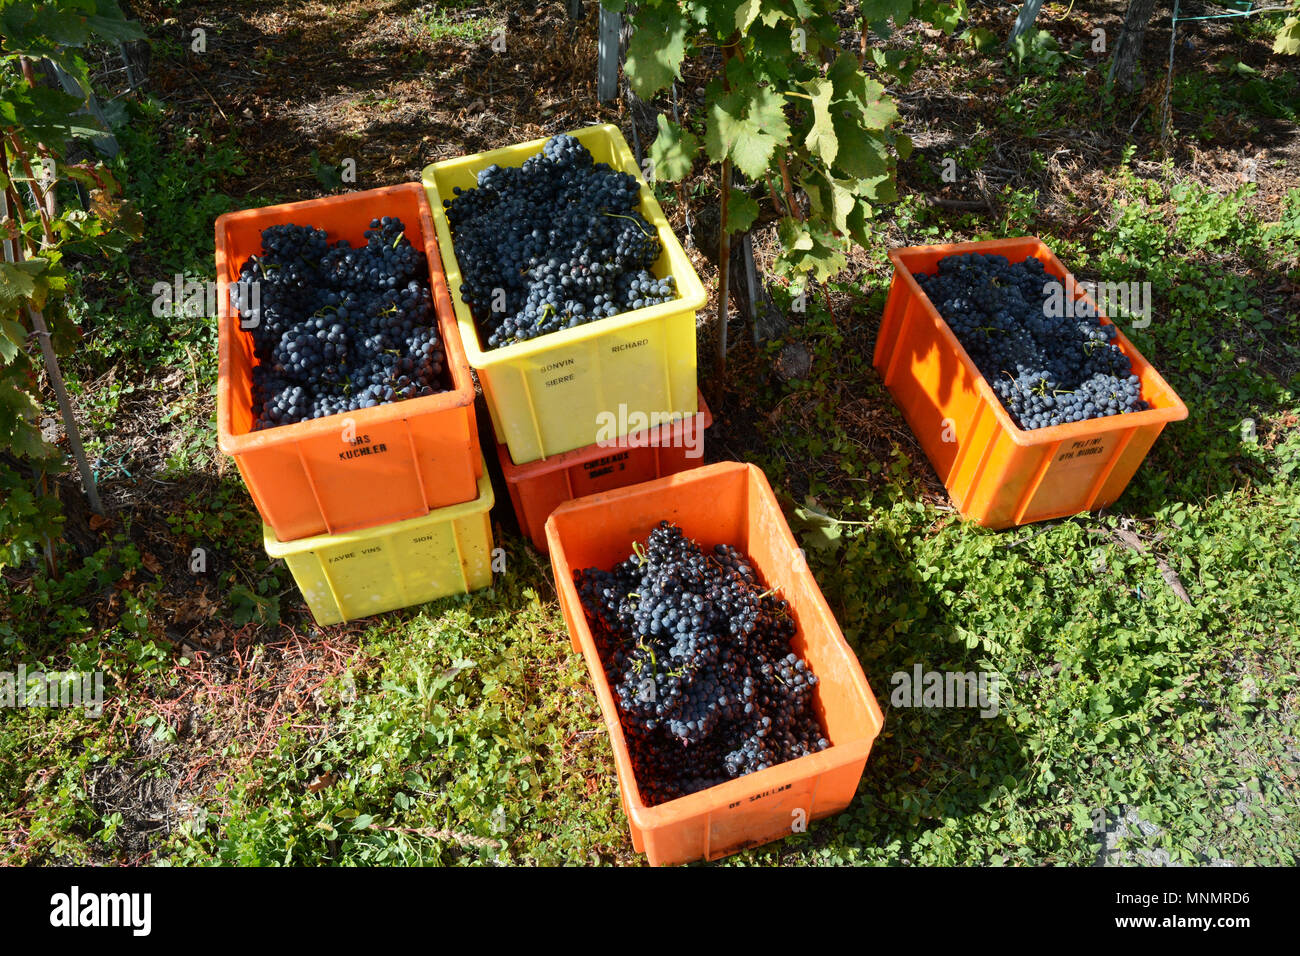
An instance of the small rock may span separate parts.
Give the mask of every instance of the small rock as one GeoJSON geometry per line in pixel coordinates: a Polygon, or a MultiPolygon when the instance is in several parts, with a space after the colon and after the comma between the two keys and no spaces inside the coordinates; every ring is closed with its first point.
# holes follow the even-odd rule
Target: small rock
{"type": "Polygon", "coordinates": [[[787,343],[781,350],[776,361],[776,370],[783,380],[788,381],[803,379],[807,377],[811,371],[812,357],[806,346],[798,342],[787,343]]]}

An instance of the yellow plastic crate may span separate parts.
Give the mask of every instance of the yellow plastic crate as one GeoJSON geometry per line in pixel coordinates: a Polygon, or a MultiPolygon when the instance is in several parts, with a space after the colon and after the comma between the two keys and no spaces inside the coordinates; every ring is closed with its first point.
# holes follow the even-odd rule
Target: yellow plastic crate
{"type": "Polygon", "coordinates": [[[446,596],[474,591],[492,585],[492,539],[489,515],[494,499],[490,478],[484,468],[475,500],[434,510],[425,516],[344,533],[320,535],[286,542],[279,541],[269,525],[264,524],[264,546],[271,558],[284,558],[318,625],[331,624],[418,604],[446,596]]]}
{"type": "Polygon", "coordinates": [[[615,422],[626,424],[628,412],[697,414],[696,312],[708,301],[703,285],[671,228],[618,128],[607,123],[570,132],[600,161],[635,176],[641,184],[641,214],[657,229],[664,250],[651,271],[658,277],[673,275],[679,296],[671,301],[486,352],[469,308],[458,293],[462,279],[443,202],[457,188],[475,187],[477,172],[491,165],[517,166],[544,147],[544,139],[436,163],[424,169],[422,178],[432,211],[445,273],[469,363],[479,376],[498,441],[508,447],[513,463],[522,464],[590,445],[600,438],[601,413],[613,414],[615,422]]]}

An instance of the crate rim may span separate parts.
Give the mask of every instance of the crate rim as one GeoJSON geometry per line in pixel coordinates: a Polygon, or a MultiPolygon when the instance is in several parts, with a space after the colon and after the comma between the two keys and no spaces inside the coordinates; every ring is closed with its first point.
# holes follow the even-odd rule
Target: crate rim
{"type": "MultiPolygon", "coordinates": [[[[431,163],[422,170],[421,183],[438,201],[429,203],[439,240],[445,232],[448,242],[447,256],[455,272],[444,263],[448,289],[466,353],[472,367],[486,369],[597,338],[610,330],[610,324],[617,320],[620,329],[631,329],[687,310],[697,312],[708,303],[708,294],[694,268],[685,276],[674,275],[679,296],[668,302],[623,313],[507,346],[488,350],[483,349],[476,322],[459,292],[461,272],[451,232],[435,177],[438,172],[463,167],[484,168],[493,164],[514,165],[539,152],[551,136],[431,163]]],[[[652,190],[646,182],[619,128],[610,122],[569,130],[557,135],[569,135],[581,141],[601,135],[609,136],[621,165],[638,170],[633,174],[643,190],[643,199],[652,215],[647,217],[655,227],[666,250],[671,243],[685,260],[689,258],[670,226],[652,190]]]]}
{"type": "Polygon", "coordinates": [[[1075,301],[1086,300],[1102,323],[1115,326],[1117,343],[1133,366],[1135,374],[1139,368],[1146,368],[1157,385],[1166,391],[1172,401],[1143,411],[1106,416],[1030,430],[1022,429],[1015,422],[974,361],[914,277],[905,259],[918,255],[940,253],[947,255],[965,252],[997,252],[1030,243],[1037,246],[1025,258],[1041,253],[1045,265],[1053,265],[1078,288],[1076,279],[1038,235],[966,242],[897,247],[888,250],[888,256],[895,268],[895,277],[902,281],[923,307],[924,312],[952,348],[972,379],[979,394],[990,405],[997,420],[1015,444],[1022,447],[1052,444],[1100,434],[1183,420],[1188,417],[1188,407],[1159,372],[1132,343],[1117,324],[1104,314],[1088,294],[1082,291],[1075,301]]]}
{"type": "MultiPolygon", "coordinates": [[[[732,802],[793,778],[806,778],[865,759],[883,729],[884,717],[857,658],[837,624],[833,637],[843,653],[860,665],[849,674],[865,701],[872,732],[833,744],[826,750],[799,757],[651,807],[643,803],[616,704],[584,613],[575,616],[578,636],[611,740],[619,780],[626,800],[626,814],[638,829],[646,830],[715,810],[721,801],[732,802]]],[[[720,462],[657,479],[575,499],[558,506],[546,522],[552,557],[559,555],[568,573],[555,582],[579,613],[583,609],[562,544],[552,533],[555,515],[592,508],[606,502],[633,496],[646,487],[676,483],[686,476],[744,471],[752,479],[755,473],[764,480],[758,485],[780,514],[775,495],[761,469],[749,462],[720,462]]],[[[810,576],[823,611],[834,621],[825,600],[806,564],[794,573],[810,576]]],[[[787,522],[780,530],[792,549],[799,549],[787,522]]]]}
{"type": "Polygon", "coordinates": [[[269,524],[263,521],[263,546],[271,558],[283,558],[317,550],[321,548],[363,543],[371,540],[378,534],[388,535],[416,529],[431,523],[442,523],[489,511],[496,504],[489,471],[485,467],[477,482],[478,493],[474,499],[432,510],[426,514],[394,522],[334,533],[328,533],[280,542],[269,524]]]}
{"type": "Polygon", "coordinates": [[[556,470],[584,464],[604,456],[622,451],[636,451],[648,448],[671,447],[657,441],[665,429],[675,432],[685,427],[684,422],[694,419],[696,429],[706,430],[712,426],[713,419],[711,411],[706,403],[702,390],[697,388],[698,410],[694,415],[682,413],[668,422],[612,439],[616,443],[604,447],[597,443],[517,465],[509,455],[508,444],[496,442],[499,459],[508,482],[524,481],[551,473],[556,470]],[[636,439],[642,436],[651,436],[656,440],[640,445],[618,444],[636,439]]]}
{"type": "MultiPolygon", "coordinates": [[[[445,392],[391,402],[364,409],[236,434],[232,427],[231,364],[233,360],[233,335],[244,331],[236,328],[239,312],[231,305],[218,317],[219,345],[219,359],[217,400],[218,450],[232,456],[338,432],[346,418],[352,418],[357,429],[405,420],[410,417],[474,404],[475,387],[455,319],[438,308],[439,285],[446,289],[445,273],[439,284],[430,269],[430,292],[453,388],[445,392]]],[[[426,193],[421,184],[411,182],[229,212],[215,219],[218,302],[222,305],[229,302],[229,273],[234,266],[224,240],[227,225],[267,215],[301,211],[306,214],[326,201],[412,192],[419,207],[422,231],[426,232],[424,251],[429,262],[442,267],[440,251],[426,193]]]]}

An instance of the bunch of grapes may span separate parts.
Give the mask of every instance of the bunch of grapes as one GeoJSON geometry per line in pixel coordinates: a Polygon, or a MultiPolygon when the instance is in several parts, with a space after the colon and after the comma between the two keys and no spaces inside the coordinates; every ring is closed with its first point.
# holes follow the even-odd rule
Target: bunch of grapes
{"type": "Polygon", "coordinates": [[[252,388],[254,429],[268,428],[444,391],[451,387],[431,299],[425,255],[407,240],[401,219],[386,216],[371,221],[364,246],[354,249],[345,239],[331,244],[322,230],[293,224],[271,226],[261,232],[262,251],[245,262],[230,295],[253,339],[255,357],[252,388]]]}
{"type": "Polygon", "coordinates": [[[631,556],[608,571],[593,568],[575,572],[575,580],[607,677],[614,691],[642,799],[651,806],[829,747],[812,705],[817,679],[804,660],[789,650],[797,629],[786,602],[765,589],[745,555],[726,544],[707,551],[666,520],[657,526],[631,556]]]}
{"type": "Polygon", "coordinates": [[[518,167],[491,166],[479,172],[476,187],[464,190],[458,186],[444,203],[463,280],[459,291],[492,349],[667,301],[677,297],[673,277],[656,278],[650,271],[663,250],[656,231],[639,212],[640,194],[637,178],[594,160],[586,148],[572,136],[558,135],[547,141],[542,150],[518,167]]]}
{"type": "Polygon", "coordinates": [[[1014,265],[1002,255],[972,253],[947,256],[939,261],[937,274],[914,276],[1020,428],[1033,429],[1148,409],[1141,397],[1140,383],[1128,359],[1115,343],[1117,327],[1102,323],[1083,302],[1073,303],[1072,311],[1061,306],[1070,300],[1060,281],[1045,271],[1042,261],[1032,257],[1014,265]]]}

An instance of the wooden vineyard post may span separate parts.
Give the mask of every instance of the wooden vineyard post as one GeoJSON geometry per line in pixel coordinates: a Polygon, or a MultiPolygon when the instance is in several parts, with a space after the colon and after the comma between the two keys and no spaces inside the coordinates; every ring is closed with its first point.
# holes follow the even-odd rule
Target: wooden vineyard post
{"type": "Polygon", "coordinates": [[[620,53],[620,38],[622,19],[620,14],[611,12],[602,7],[600,11],[598,41],[599,43],[597,89],[598,101],[604,103],[616,99],[618,94],[618,80],[620,53]]]}
{"type": "Polygon", "coordinates": [[[1018,15],[1007,43],[1009,49],[1014,41],[1028,30],[1033,24],[1043,4],[1043,0],[1025,0],[1023,5],[1018,15]]]}

